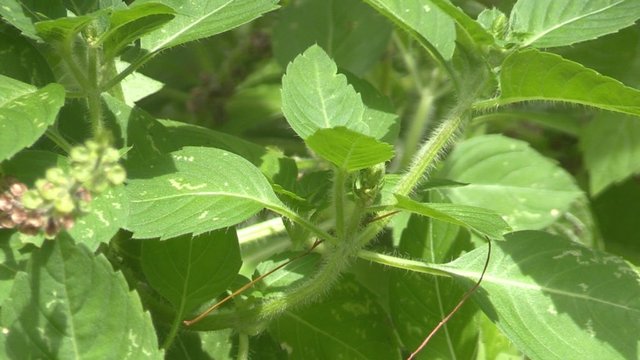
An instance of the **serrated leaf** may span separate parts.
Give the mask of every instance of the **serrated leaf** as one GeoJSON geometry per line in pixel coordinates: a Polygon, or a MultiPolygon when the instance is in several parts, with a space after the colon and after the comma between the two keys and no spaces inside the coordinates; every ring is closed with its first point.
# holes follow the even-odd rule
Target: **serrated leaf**
{"type": "Polygon", "coordinates": [[[91,251],[96,251],[102,243],[108,244],[112,237],[117,233],[119,229],[125,226],[129,212],[128,206],[129,204],[123,185],[115,188],[111,188],[105,192],[97,196],[90,204],[90,209],[88,213],[78,218],[72,228],[68,230],[69,235],[78,243],[82,243],[88,247],[91,251]]]}
{"type": "Polygon", "coordinates": [[[587,125],[580,137],[580,146],[583,152],[584,162],[590,176],[590,191],[592,195],[597,195],[610,185],[620,182],[634,174],[640,172],[640,126],[640,122],[637,118],[616,114],[600,114],[587,125]]]}
{"type": "Polygon", "coordinates": [[[150,285],[163,296],[171,302],[178,318],[182,319],[200,305],[215,298],[223,292],[235,278],[242,263],[235,229],[224,229],[194,237],[189,235],[171,239],[165,241],[153,240],[144,241],[142,245],[141,264],[145,275],[150,285]]]}
{"type": "Polygon", "coordinates": [[[519,0],[514,6],[510,15],[511,25],[511,37],[523,46],[531,46],[541,48],[545,48],[569,45],[578,42],[594,39],[600,36],[616,32],[626,27],[633,25],[636,20],[640,18],[640,2],[632,0],[519,0]]]}
{"type": "Polygon", "coordinates": [[[395,195],[397,201],[396,208],[408,211],[445,222],[465,227],[495,239],[501,239],[504,233],[510,230],[509,225],[502,219],[500,215],[492,210],[471,206],[447,203],[421,203],[404,196],[399,195],[395,195]]]}
{"type": "Polygon", "coordinates": [[[163,359],[163,354],[158,349],[157,339],[149,314],[145,312],[137,295],[131,292],[122,274],[114,271],[104,255],[93,255],[84,245],[76,245],[67,237],[63,235],[52,241],[47,241],[42,248],[33,252],[26,272],[21,272],[16,279],[10,295],[3,305],[1,319],[3,330],[0,342],[4,342],[7,358],[114,359],[163,359]]]}
{"type": "Polygon", "coordinates": [[[385,19],[359,0],[305,0],[286,7],[279,14],[279,19],[273,30],[273,48],[274,54],[279,63],[285,66],[299,54],[312,45],[317,44],[327,51],[340,67],[348,70],[356,74],[363,74],[376,63],[386,48],[392,28],[385,19]]]}
{"type": "MultiPolygon", "coordinates": [[[[483,310],[514,343],[531,359],[633,359],[640,356],[640,340],[637,335],[640,331],[640,275],[622,259],[602,252],[592,250],[570,241],[542,232],[524,231],[506,235],[507,241],[494,243],[489,265],[479,290],[473,296],[483,310]]],[[[478,279],[487,256],[487,246],[483,246],[439,268],[451,273],[467,287],[478,279]]]]}
{"type": "Polygon", "coordinates": [[[161,28],[152,32],[142,38],[142,47],[152,53],[188,42],[212,36],[235,28],[277,8],[277,0],[210,0],[190,1],[186,2],[182,0],[138,0],[134,4],[157,3],[164,4],[176,10],[176,17],[161,28]]]}
{"type": "Polygon", "coordinates": [[[446,61],[452,58],[455,47],[456,34],[455,29],[455,24],[452,18],[428,0],[364,0],[375,9],[420,41],[426,41],[431,44],[440,54],[446,61]]]}
{"type": "Polygon", "coordinates": [[[133,232],[135,238],[146,238],[159,237],[163,239],[191,233],[196,235],[209,231],[234,225],[250,217],[265,207],[279,208],[284,206],[276,196],[267,180],[255,166],[239,156],[219,149],[209,148],[187,147],[172,153],[146,169],[139,169],[138,175],[145,177],[130,180],[127,187],[130,204],[130,216],[127,228],[133,232]]]}
{"type": "Polygon", "coordinates": [[[61,0],[51,0],[47,1],[33,0],[3,0],[0,10],[0,14],[5,21],[22,31],[24,35],[34,40],[40,40],[35,29],[34,23],[43,20],[60,18],[66,16],[66,9],[61,0]]]}
{"type": "Polygon", "coordinates": [[[289,353],[289,359],[295,360],[300,359],[400,359],[400,355],[390,326],[388,325],[385,312],[377,303],[374,296],[349,276],[343,276],[340,281],[322,301],[296,311],[288,311],[271,323],[269,329],[278,342],[284,344],[289,353]]]}
{"type": "Polygon", "coordinates": [[[9,158],[24,148],[31,145],[43,135],[49,125],[53,124],[60,109],[64,103],[65,97],[64,88],[58,84],[51,84],[39,89],[4,76],[0,75],[0,161],[9,158]]]}
{"type": "Polygon", "coordinates": [[[571,203],[580,196],[581,192],[570,175],[551,160],[540,155],[525,142],[498,135],[487,135],[469,139],[458,144],[446,161],[442,176],[468,184],[466,186],[442,189],[453,203],[476,206],[493,210],[500,214],[511,227],[518,230],[525,229],[541,229],[551,224],[570,207],[571,203]]]}
{"type": "Polygon", "coordinates": [[[174,18],[175,12],[173,9],[165,5],[157,3],[144,3],[127,8],[113,11],[109,17],[109,29],[99,38],[99,42],[103,42],[105,57],[110,58],[116,55],[128,45],[142,36],[156,29],[174,18]]]}
{"type": "Polygon", "coordinates": [[[322,129],[318,130],[306,139],[305,142],[317,155],[331,162],[339,168],[349,171],[354,171],[370,167],[377,164],[390,160],[393,156],[394,152],[391,145],[378,141],[375,139],[350,130],[344,127],[334,127],[336,128],[322,129]]]}
{"type": "Polygon", "coordinates": [[[301,138],[305,139],[313,134],[318,129],[343,126],[360,133],[369,135],[369,127],[363,120],[364,106],[360,96],[347,81],[345,76],[337,73],[337,67],[321,47],[313,45],[300,55],[287,67],[287,71],[282,80],[282,106],[284,115],[293,129],[301,138]]]}
{"type": "Polygon", "coordinates": [[[504,61],[500,75],[500,96],[496,100],[498,104],[507,104],[526,101],[539,100],[553,101],[586,105],[606,110],[640,116],[640,90],[629,87],[615,79],[599,74],[593,70],[554,54],[542,52],[532,49],[513,53],[504,61]]]}

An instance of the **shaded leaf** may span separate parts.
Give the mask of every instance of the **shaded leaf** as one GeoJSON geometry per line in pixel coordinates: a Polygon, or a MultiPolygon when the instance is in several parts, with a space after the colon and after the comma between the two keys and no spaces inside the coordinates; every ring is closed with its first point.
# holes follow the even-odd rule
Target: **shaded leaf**
{"type": "Polygon", "coordinates": [[[289,351],[289,359],[340,359],[400,359],[400,355],[385,313],[375,300],[372,294],[348,276],[344,276],[327,297],[311,306],[299,310],[286,312],[280,317],[272,322],[269,327],[270,333],[289,351]]]}
{"type": "MultiPolygon", "coordinates": [[[[542,232],[526,231],[506,235],[507,241],[494,243],[490,263],[480,288],[473,296],[483,310],[514,343],[531,359],[565,359],[572,358],[615,359],[632,359],[640,356],[640,340],[637,336],[640,331],[640,275],[629,265],[619,258],[605,253],[591,250],[573,242],[542,232]]],[[[439,268],[451,273],[467,287],[478,279],[487,255],[487,246],[483,246],[439,268]]]]}
{"type": "Polygon", "coordinates": [[[206,0],[186,2],[182,0],[139,0],[134,3],[138,5],[149,3],[160,3],[168,6],[176,11],[176,17],[161,28],[152,32],[142,38],[142,47],[152,53],[188,42],[212,36],[235,28],[277,8],[277,0],[206,0]]]}
{"type": "Polygon", "coordinates": [[[114,271],[104,255],[93,255],[84,245],[76,245],[67,237],[62,235],[53,241],[47,241],[41,249],[34,251],[26,271],[18,274],[10,295],[3,305],[1,321],[4,329],[0,342],[4,342],[7,358],[54,358],[75,359],[88,358],[111,359],[163,359],[149,314],[145,312],[136,294],[131,292],[122,274],[114,271]]]}
{"type": "Polygon", "coordinates": [[[574,43],[594,39],[600,36],[616,32],[626,27],[633,25],[636,20],[640,18],[640,2],[633,0],[566,0],[562,1],[550,0],[518,0],[513,8],[510,16],[511,24],[511,37],[523,46],[530,46],[544,48],[570,45],[574,43]]]}
{"type": "Polygon", "coordinates": [[[24,148],[31,145],[43,135],[49,125],[53,124],[60,109],[64,103],[65,95],[63,86],[56,84],[50,84],[41,89],[37,89],[27,84],[0,75],[0,161],[9,158],[24,148]]]}
{"type": "Polygon", "coordinates": [[[61,18],[66,16],[66,8],[61,0],[39,1],[41,0],[3,0],[0,10],[0,14],[5,21],[22,31],[25,36],[35,40],[40,40],[34,25],[35,22],[51,19],[61,18]]]}
{"type": "Polygon", "coordinates": [[[513,53],[504,61],[500,75],[500,96],[495,101],[499,104],[507,104],[535,100],[544,100],[578,104],[590,106],[611,111],[640,116],[640,91],[626,86],[617,80],[602,75],[577,63],[564,59],[557,55],[531,49],[513,53]]]}
{"type": "Polygon", "coordinates": [[[331,162],[338,167],[350,171],[360,170],[390,160],[394,154],[392,146],[372,138],[350,130],[344,127],[334,127],[336,128],[322,129],[318,130],[305,140],[306,144],[321,157],[331,162]]]}
{"type": "Polygon", "coordinates": [[[346,69],[356,74],[362,74],[375,64],[384,51],[390,37],[392,28],[385,19],[359,0],[306,0],[296,2],[284,8],[279,14],[279,19],[273,30],[273,46],[274,54],[279,63],[285,66],[298,55],[314,44],[321,46],[336,62],[340,68],[346,69]]]}
{"type": "Polygon", "coordinates": [[[482,208],[471,206],[447,203],[421,203],[404,196],[396,195],[397,203],[395,207],[445,222],[465,227],[495,239],[500,239],[504,233],[510,230],[509,225],[494,211],[482,208]]]}
{"type": "Polygon", "coordinates": [[[458,144],[446,161],[442,176],[469,184],[465,186],[441,189],[454,203],[476,206],[494,210],[503,216],[506,222],[514,229],[541,229],[551,224],[570,207],[571,203],[580,196],[581,192],[570,175],[551,160],[539,154],[525,142],[498,135],[487,135],[469,139],[458,144]]]}
{"type": "Polygon", "coordinates": [[[452,58],[455,47],[456,34],[454,20],[429,0],[364,0],[375,9],[420,41],[426,41],[434,46],[444,59],[448,60],[452,58]]]}
{"type": "Polygon", "coordinates": [[[34,85],[37,87],[42,87],[55,80],[47,62],[43,56],[30,41],[30,40],[20,35],[19,31],[7,26],[0,31],[0,44],[3,44],[3,53],[0,57],[0,73],[10,78],[34,85]]]}
{"type": "Polygon", "coordinates": [[[189,313],[202,304],[215,298],[223,292],[235,278],[241,265],[240,252],[237,237],[234,229],[224,229],[194,237],[189,235],[171,239],[165,241],[153,240],[144,241],[142,245],[141,264],[145,275],[150,285],[159,293],[170,301],[180,319],[185,318],[189,313]]]}
{"type": "Polygon", "coordinates": [[[639,119],[629,116],[614,114],[600,114],[587,125],[580,137],[580,145],[583,152],[584,162],[590,176],[590,191],[594,196],[600,193],[609,185],[620,182],[632,175],[640,172],[640,123],[639,119]]]}
{"type": "Polygon", "coordinates": [[[135,238],[146,238],[159,237],[163,239],[191,233],[195,235],[236,224],[250,217],[265,207],[277,208],[284,206],[273,192],[266,178],[250,163],[237,155],[219,149],[209,148],[187,147],[172,153],[146,169],[140,169],[138,179],[130,180],[127,189],[130,202],[130,216],[127,228],[133,232],[135,238]]]}

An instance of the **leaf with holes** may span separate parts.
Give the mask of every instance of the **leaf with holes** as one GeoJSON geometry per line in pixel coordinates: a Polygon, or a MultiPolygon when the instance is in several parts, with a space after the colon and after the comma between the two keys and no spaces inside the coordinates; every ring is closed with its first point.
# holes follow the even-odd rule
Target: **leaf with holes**
{"type": "Polygon", "coordinates": [[[34,251],[26,270],[18,274],[8,299],[3,303],[1,321],[3,334],[0,338],[6,352],[0,356],[8,359],[41,358],[78,359],[83,358],[106,359],[163,359],[163,353],[158,348],[157,338],[149,314],[145,312],[137,295],[131,292],[123,274],[115,272],[104,255],[95,255],[81,244],[75,245],[64,233],[54,240],[45,242],[42,248],[34,251]]]}
{"type": "Polygon", "coordinates": [[[279,208],[284,207],[273,191],[268,181],[255,166],[239,156],[219,149],[192,147],[186,147],[181,150],[172,153],[145,169],[139,169],[139,178],[130,180],[127,187],[128,196],[130,200],[130,214],[127,229],[133,232],[135,238],[149,238],[158,237],[165,239],[189,233],[196,235],[233,225],[245,220],[264,208],[279,208]]]}
{"type": "Polygon", "coordinates": [[[614,33],[626,27],[633,25],[636,20],[640,19],[640,2],[635,0],[518,0],[512,10],[510,17],[511,34],[512,40],[519,42],[523,47],[530,46],[541,48],[545,48],[570,45],[574,43],[593,39],[607,34],[614,33]]]}
{"type": "MultiPolygon", "coordinates": [[[[537,231],[524,231],[506,235],[506,241],[494,243],[489,266],[479,289],[473,296],[487,316],[531,359],[634,359],[640,357],[640,339],[637,335],[640,331],[640,274],[622,259],[612,255],[592,250],[560,237],[537,231]]],[[[452,274],[466,287],[470,287],[479,277],[487,256],[487,245],[466,254],[452,262],[437,267],[452,274]]]]}
{"type": "Polygon", "coordinates": [[[32,86],[4,76],[0,75],[0,161],[11,157],[19,151],[31,145],[43,135],[49,126],[54,123],[60,109],[64,103],[65,97],[64,88],[58,84],[51,84],[39,89],[32,86]]]}

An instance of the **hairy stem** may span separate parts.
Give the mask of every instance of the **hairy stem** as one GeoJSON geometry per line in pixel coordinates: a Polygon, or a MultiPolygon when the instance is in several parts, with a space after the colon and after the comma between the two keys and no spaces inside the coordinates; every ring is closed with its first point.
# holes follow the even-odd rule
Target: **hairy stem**
{"type": "Polygon", "coordinates": [[[332,193],[333,198],[335,214],[335,225],[336,233],[338,240],[344,239],[346,229],[345,228],[345,185],[346,175],[345,171],[337,167],[334,171],[333,194],[332,193]]]}
{"type": "Polygon", "coordinates": [[[247,334],[241,333],[240,332],[239,337],[237,356],[237,360],[248,360],[249,356],[249,337],[247,334]]]}

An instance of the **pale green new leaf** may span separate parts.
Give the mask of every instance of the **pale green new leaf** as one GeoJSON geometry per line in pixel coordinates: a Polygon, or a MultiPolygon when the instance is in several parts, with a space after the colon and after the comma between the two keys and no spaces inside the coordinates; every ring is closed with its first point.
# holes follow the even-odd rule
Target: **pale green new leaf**
{"type": "Polygon", "coordinates": [[[64,103],[65,95],[64,88],[58,84],[50,84],[40,89],[7,77],[0,75],[0,161],[9,158],[24,148],[30,146],[43,135],[47,128],[54,123],[59,110],[64,103]]]}
{"type": "Polygon", "coordinates": [[[64,234],[54,240],[45,242],[42,248],[34,251],[26,271],[18,274],[8,299],[3,304],[1,322],[3,332],[0,339],[6,352],[0,356],[7,359],[133,359],[163,359],[163,353],[158,348],[157,338],[149,315],[143,308],[138,296],[131,291],[123,275],[114,271],[107,259],[102,255],[95,255],[82,245],[76,245],[64,234]]]}
{"type": "Polygon", "coordinates": [[[223,292],[235,278],[242,262],[236,233],[234,229],[223,229],[194,237],[188,235],[163,241],[155,240],[144,241],[142,245],[141,264],[146,278],[151,286],[163,296],[171,302],[179,319],[184,319],[189,313],[202,304],[215,298],[223,292]]]}
{"type": "Polygon", "coordinates": [[[474,206],[463,205],[447,203],[421,203],[404,196],[399,195],[395,195],[397,201],[396,208],[408,211],[445,222],[462,226],[480,233],[495,239],[501,239],[504,233],[510,230],[509,225],[495,211],[474,206]]]}
{"type": "Polygon", "coordinates": [[[389,160],[394,156],[393,146],[350,130],[344,127],[334,127],[336,128],[320,129],[307,138],[305,142],[317,155],[331,162],[339,168],[349,171],[353,171],[363,169],[389,160]]]}
{"type": "Polygon", "coordinates": [[[286,312],[270,324],[269,329],[278,342],[286,344],[290,360],[322,359],[387,360],[400,359],[398,347],[395,343],[392,328],[389,326],[387,316],[372,294],[350,276],[344,275],[325,299],[310,306],[286,312]]]}
{"type": "Polygon", "coordinates": [[[420,41],[426,41],[432,45],[446,61],[451,59],[455,48],[456,33],[454,20],[429,0],[364,0],[369,4],[404,30],[415,37],[420,41]]]}
{"type": "Polygon", "coordinates": [[[127,191],[130,201],[130,214],[127,228],[134,233],[135,238],[148,238],[159,237],[163,239],[191,233],[195,235],[230,226],[245,220],[265,207],[279,208],[284,206],[276,196],[267,180],[254,165],[237,155],[215,148],[186,147],[161,159],[147,168],[138,170],[139,178],[128,181],[127,191]]]}
{"type": "Polygon", "coordinates": [[[369,127],[363,120],[364,106],[361,97],[347,81],[345,76],[337,73],[336,65],[320,46],[313,45],[300,55],[287,67],[287,71],[282,80],[282,107],[284,115],[293,129],[301,138],[305,139],[320,129],[341,126],[369,136],[369,127]]]}
{"type": "Polygon", "coordinates": [[[640,121],[634,117],[617,114],[600,114],[587,125],[580,137],[580,144],[583,152],[584,162],[590,176],[590,191],[592,195],[597,195],[610,185],[620,182],[632,175],[640,172],[640,121]]]}
{"type": "Polygon", "coordinates": [[[528,229],[541,229],[551,224],[569,208],[572,202],[580,196],[581,192],[571,175],[551,160],[539,154],[525,142],[498,135],[487,135],[469,139],[458,144],[445,163],[442,176],[468,184],[464,186],[441,189],[454,203],[476,206],[493,210],[500,214],[511,227],[517,230],[528,229]]]}
{"type": "Polygon", "coordinates": [[[194,1],[172,0],[137,0],[134,5],[149,3],[163,3],[176,11],[176,17],[164,26],[142,37],[142,47],[152,53],[188,42],[212,36],[232,29],[255,19],[265,13],[276,9],[278,0],[200,0],[194,1]]]}
{"type": "Polygon", "coordinates": [[[640,91],[625,85],[617,80],[600,74],[579,64],[554,54],[542,52],[532,49],[515,52],[507,58],[503,64],[500,74],[500,96],[490,103],[500,105],[533,100],[542,100],[585,105],[616,112],[640,116],[640,91]]]}
{"type": "MultiPolygon", "coordinates": [[[[506,236],[507,241],[494,243],[488,268],[479,289],[473,296],[483,310],[514,343],[531,359],[612,359],[635,359],[640,357],[640,291],[640,275],[621,258],[605,253],[592,250],[560,237],[541,232],[528,231],[513,233],[506,236]]],[[[437,267],[452,274],[466,287],[470,287],[479,277],[487,256],[486,244],[446,265],[437,267]]]]}
{"type": "Polygon", "coordinates": [[[35,23],[35,27],[38,35],[40,37],[49,43],[58,42],[71,42],[73,37],[89,25],[94,20],[98,19],[99,13],[94,14],[74,17],[65,17],[53,20],[48,20],[35,23]]]}
{"type": "Polygon", "coordinates": [[[510,16],[511,24],[511,38],[523,46],[531,46],[541,48],[545,48],[570,45],[574,43],[593,39],[607,34],[614,33],[626,27],[633,25],[636,20],[640,18],[640,1],[634,0],[519,0],[513,8],[510,16]]]}

